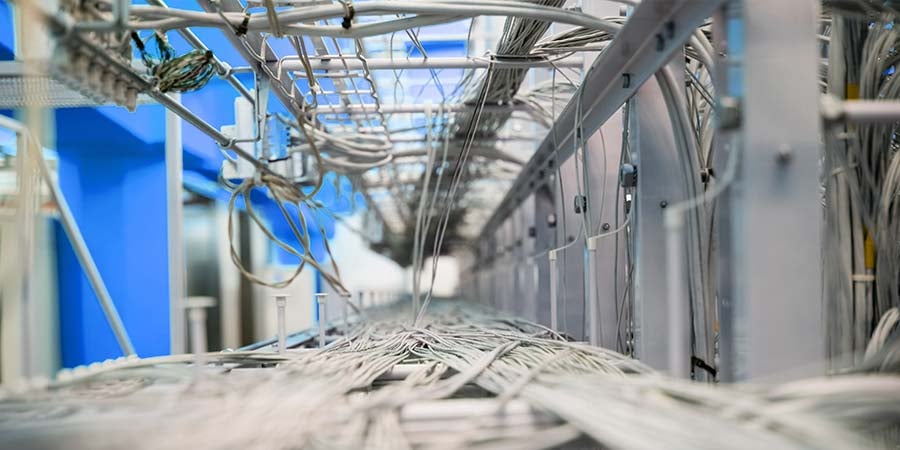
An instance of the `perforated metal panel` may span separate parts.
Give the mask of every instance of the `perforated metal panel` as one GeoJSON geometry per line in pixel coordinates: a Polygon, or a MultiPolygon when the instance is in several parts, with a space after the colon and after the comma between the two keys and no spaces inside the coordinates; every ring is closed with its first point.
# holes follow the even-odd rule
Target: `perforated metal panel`
{"type": "MultiPolygon", "coordinates": [[[[31,73],[26,74],[24,64],[19,61],[0,62],[0,108],[16,108],[23,107],[29,104],[57,108],[109,105],[114,103],[103,97],[97,96],[86,90],[80,90],[60,78],[53,75],[49,69],[51,64],[43,61],[32,66],[31,73]]],[[[148,96],[139,95],[137,104],[145,104],[154,102],[148,96]]]]}

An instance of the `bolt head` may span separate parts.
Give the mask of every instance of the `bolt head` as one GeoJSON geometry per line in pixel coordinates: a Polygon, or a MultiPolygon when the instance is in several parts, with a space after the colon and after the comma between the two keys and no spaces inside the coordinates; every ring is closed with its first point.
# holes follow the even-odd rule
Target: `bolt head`
{"type": "Polygon", "coordinates": [[[776,161],[780,164],[784,165],[790,163],[793,157],[793,152],[790,146],[786,144],[781,144],[776,153],[776,161]]]}

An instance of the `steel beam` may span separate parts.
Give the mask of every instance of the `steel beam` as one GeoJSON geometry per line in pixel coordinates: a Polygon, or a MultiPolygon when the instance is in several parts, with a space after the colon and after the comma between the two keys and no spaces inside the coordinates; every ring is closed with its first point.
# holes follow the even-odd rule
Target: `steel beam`
{"type": "MultiPolygon", "coordinates": [[[[165,145],[167,224],[169,297],[170,319],[170,350],[172,354],[186,353],[187,349],[185,334],[186,330],[184,301],[186,297],[186,272],[184,239],[183,202],[183,154],[181,118],[167,108],[165,112],[165,130],[166,134],[165,145]]],[[[181,94],[172,94],[173,100],[180,103],[181,94]]]]}

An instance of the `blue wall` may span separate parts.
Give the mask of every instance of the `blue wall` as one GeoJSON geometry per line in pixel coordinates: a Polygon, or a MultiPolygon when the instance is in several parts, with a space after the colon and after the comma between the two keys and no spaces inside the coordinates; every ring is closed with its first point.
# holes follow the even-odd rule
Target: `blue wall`
{"type": "MultiPolygon", "coordinates": [[[[167,354],[169,350],[169,312],[166,237],[165,194],[165,169],[164,162],[156,155],[107,155],[71,150],[61,143],[59,173],[61,186],[71,205],[77,221],[139,355],[143,357],[167,354]]],[[[57,239],[62,365],[68,367],[122,355],[93,292],[62,230],[58,226],[57,239]]]]}

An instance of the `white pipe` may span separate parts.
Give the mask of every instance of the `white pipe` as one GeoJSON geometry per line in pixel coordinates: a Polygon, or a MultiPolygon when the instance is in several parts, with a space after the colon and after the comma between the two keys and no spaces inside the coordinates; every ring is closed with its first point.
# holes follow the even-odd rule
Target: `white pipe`
{"type": "Polygon", "coordinates": [[[349,305],[351,301],[352,295],[348,292],[341,294],[342,300],[342,319],[343,333],[346,337],[349,333],[350,326],[349,325],[349,305]]]}
{"type": "Polygon", "coordinates": [[[900,122],[900,101],[878,100],[854,100],[844,101],[832,95],[823,95],[820,104],[821,115],[825,122],[834,123],[890,124],[891,123],[900,122]]]}
{"type": "Polygon", "coordinates": [[[595,239],[587,239],[587,265],[586,269],[587,285],[587,295],[589,320],[589,344],[596,346],[600,346],[599,317],[599,311],[596,272],[596,253],[597,245],[595,239]]]}
{"type": "Polygon", "coordinates": [[[326,293],[316,293],[315,295],[318,309],[318,338],[319,348],[324,348],[326,341],[326,330],[327,322],[326,301],[328,294],[326,293]]]}
{"type": "MultiPolygon", "coordinates": [[[[18,278],[18,318],[20,361],[20,374],[24,380],[33,375],[32,353],[34,349],[32,345],[32,330],[33,323],[31,309],[34,302],[34,294],[33,285],[34,279],[33,272],[35,256],[35,233],[40,193],[39,185],[34,175],[34,162],[28,158],[27,150],[16,157],[17,210],[16,221],[17,258],[19,267],[17,272],[18,278]]],[[[19,149],[28,148],[31,144],[27,135],[17,135],[20,144],[19,149]]],[[[13,310],[6,313],[12,314],[13,310]]]]}
{"type": "Polygon", "coordinates": [[[557,252],[556,250],[551,250],[548,254],[549,261],[550,289],[550,325],[551,329],[558,332],[559,331],[558,316],[558,297],[557,299],[558,283],[557,252]]]}
{"type": "MultiPolygon", "coordinates": [[[[184,353],[186,349],[184,332],[185,324],[183,300],[185,296],[185,276],[186,268],[185,263],[183,229],[183,202],[182,198],[183,168],[182,122],[179,116],[167,109],[165,113],[165,128],[166,132],[165,149],[167,217],[168,269],[170,320],[170,350],[172,354],[184,353]]],[[[177,93],[170,94],[174,102],[180,103],[181,95],[177,93]]]]}
{"type": "MultiPolygon", "coordinates": [[[[402,114],[406,113],[413,114],[424,114],[428,104],[384,104],[378,106],[374,104],[332,105],[319,105],[312,111],[317,114],[373,114],[377,113],[386,114],[402,114]]],[[[530,111],[532,107],[524,103],[512,103],[501,105],[483,105],[484,112],[530,111]]],[[[447,112],[461,112],[471,110],[475,106],[461,103],[443,105],[443,110],[447,112]]]]}
{"type": "MultiPolygon", "coordinates": [[[[488,58],[452,57],[416,58],[411,59],[401,58],[376,58],[366,59],[365,65],[361,59],[347,57],[343,58],[338,55],[326,55],[310,59],[309,63],[313,71],[350,71],[373,70],[460,69],[485,69],[493,65],[500,68],[582,68],[582,62],[580,58],[564,58],[557,60],[532,59],[528,60],[496,59],[492,61],[488,58]]],[[[305,70],[300,60],[296,57],[287,57],[282,60],[282,69],[296,72],[300,76],[305,76],[305,70]]],[[[328,74],[316,73],[315,77],[328,76],[328,74]]]]}
{"type": "Polygon", "coordinates": [[[208,350],[207,333],[206,321],[207,317],[206,309],[215,305],[215,300],[211,297],[190,297],[183,303],[188,310],[189,323],[191,342],[191,349],[194,355],[195,376],[198,378],[201,376],[206,360],[205,356],[208,350]]]}
{"type": "Polygon", "coordinates": [[[283,356],[286,352],[286,339],[287,335],[286,330],[286,321],[285,317],[286,311],[286,303],[287,297],[284,295],[276,295],[275,298],[277,313],[277,324],[278,354],[283,356]]]}

